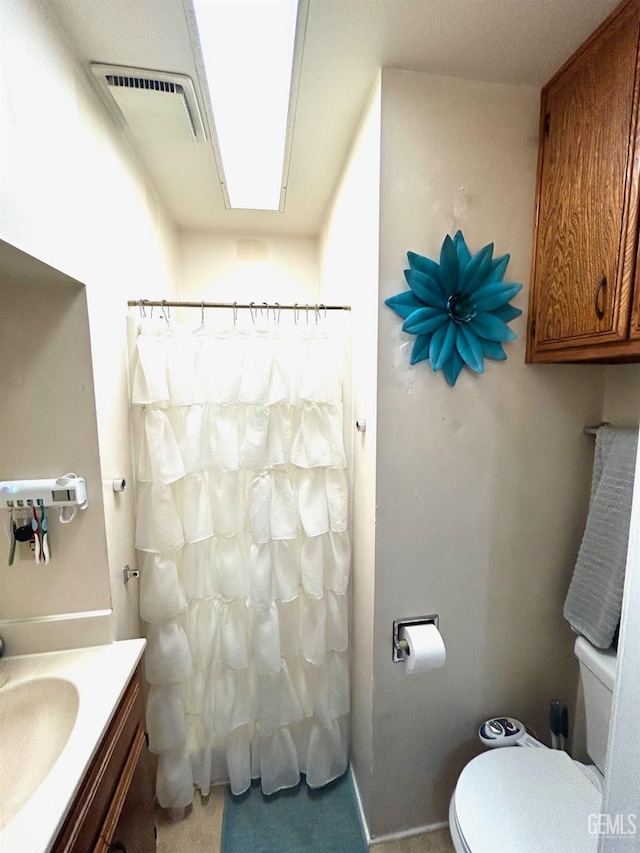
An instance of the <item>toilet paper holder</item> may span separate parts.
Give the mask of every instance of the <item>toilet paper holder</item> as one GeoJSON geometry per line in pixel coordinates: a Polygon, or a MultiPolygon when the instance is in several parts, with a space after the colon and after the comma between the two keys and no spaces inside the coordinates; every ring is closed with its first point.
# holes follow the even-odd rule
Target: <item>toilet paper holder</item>
{"type": "Polygon", "coordinates": [[[406,626],[429,624],[435,624],[436,628],[439,628],[439,617],[437,613],[431,615],[409,618],[398,619],[393,621],[393,645],[392,656],[393,662],[401,662],[405,660],[405,652],[408,646],[407,640],[401,639],[401,629],[406,626]]]}

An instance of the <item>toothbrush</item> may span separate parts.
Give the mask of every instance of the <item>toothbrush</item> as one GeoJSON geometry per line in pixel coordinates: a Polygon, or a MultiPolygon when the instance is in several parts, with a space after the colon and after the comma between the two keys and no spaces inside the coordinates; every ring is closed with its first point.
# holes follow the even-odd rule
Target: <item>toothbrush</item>
{"type": "Polygon", "coordinates": [[[42,537],[42,554],[45,564],[49,564],[50,554],[48,539],[48,522],[45,509],[44,504],[41,504],[41,513],[40,526],[42,537]]]}
{"type": "Polygon", "coordinates": [[[10,549],[9,554],[8,565],[11,566],[13,565],[15,557],[16,545],[16,524],[14,518],[14,512],[12,508],[11,513],[11,517],[10,521],[11,533],[10,549]]]}
{"type": "Polygon", "coordinates": [[[32,528],[34,535],[34,551],[35,561],[38,565],[41,561],[42,551],[42,545],[40,535],[40,530],[36,507],[34,505],[32,508],[33,513],[32,528]]]}

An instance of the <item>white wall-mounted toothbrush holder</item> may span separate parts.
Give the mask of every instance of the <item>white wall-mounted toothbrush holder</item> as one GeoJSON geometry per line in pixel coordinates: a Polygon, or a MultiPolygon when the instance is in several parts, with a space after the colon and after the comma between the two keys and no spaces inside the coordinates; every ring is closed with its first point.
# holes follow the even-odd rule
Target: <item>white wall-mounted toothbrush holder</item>
{"type": "Polygon", "coordinates": [[[62,521],[65,514],[69,515],[68,507],[74,515],[78,509],[85,509],[88,505],[88,499],[85,479],[72,473],[57,478],[26,480],[0,481],[0,500],[7,509],[22,509],[28,507],[60,508],[62,521]]]}

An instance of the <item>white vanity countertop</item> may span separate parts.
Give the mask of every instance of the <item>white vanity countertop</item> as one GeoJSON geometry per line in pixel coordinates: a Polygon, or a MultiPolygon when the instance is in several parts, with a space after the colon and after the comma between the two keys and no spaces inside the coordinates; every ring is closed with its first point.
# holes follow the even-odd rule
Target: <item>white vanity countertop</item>
{"type": "MultiPolygon", "coordinates": [[[[3,685],[40,678],[65,678],[76,686],[79,696],[77,717],[67,743],[49,773],[17,815],[0,832],[0,853],[45,853],[50,850],[78,790],[80,784],[144,650],[145,639],[117,641],[108,645],[3,658],[0,662],[0,692],[3,685]]],[[[6,773],[8,768],[1,768],[0,772],[6,773]]]]}

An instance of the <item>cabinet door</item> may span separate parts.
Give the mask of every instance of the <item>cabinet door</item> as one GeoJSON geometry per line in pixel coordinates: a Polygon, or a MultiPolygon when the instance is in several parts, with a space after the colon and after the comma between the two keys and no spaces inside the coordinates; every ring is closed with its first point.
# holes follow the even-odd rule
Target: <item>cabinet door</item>
{"type": "Polygon", "coordinates": [[[635,136],[635,91],[640,3],[634,2],[617,15],[585,45],[543,91],[537,220],[532,289],[532,352],[590,345],[624,340],[628,336],[634,259],[628,245],[637,180],[632,181],[634,156],[631,141],[635,136]]]}
{"type": "Polygon", "coordinates": [[[108,812],[101,830],[99,842],[94,849],[95,853],[156,853],[156,836],[153,811],[153,788],[149,766],[144,727],[140,724],[108,812]]]}
{"type": "Polygon", "coordinates": [[[142,698],[140,665],[131,680],[82,783],[80,790],[53,846],[53,853],[89,853],[100,842],[101,826],[114,812],[114,801],[117,791],[121,791],[124,771],[130,761],[134,745],[144,740],[144,708],[142,698]]]}

